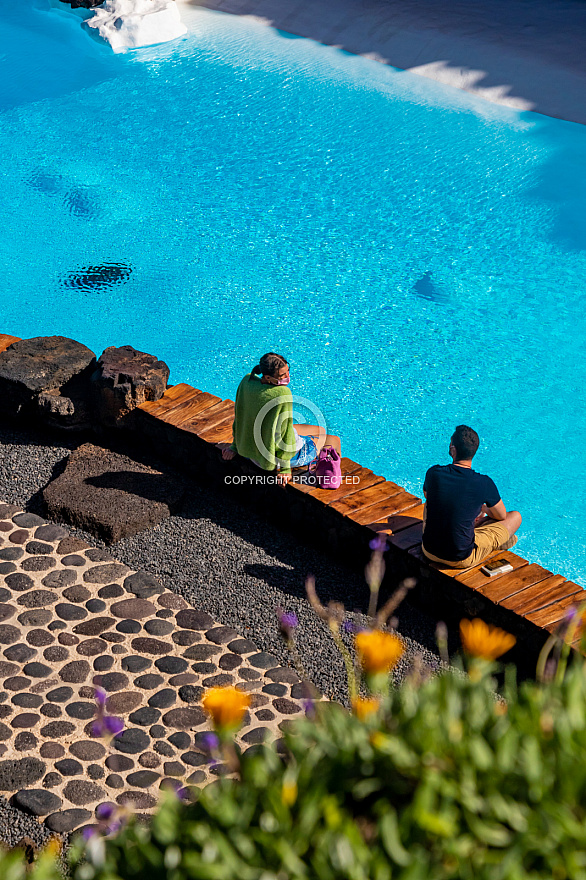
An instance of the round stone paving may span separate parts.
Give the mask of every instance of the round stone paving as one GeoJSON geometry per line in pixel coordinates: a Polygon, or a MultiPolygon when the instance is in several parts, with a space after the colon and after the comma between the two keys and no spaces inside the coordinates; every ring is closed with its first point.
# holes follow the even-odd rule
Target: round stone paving
{"type": "Polygon", "coordinates": [[[0,502],[0,791],[22,810],[39,818],[51,831],[65,833],[94,820],[96,806],[107,800],[149,812],[156,806],[159,789],[170,781],[204,785],[222,772],[221,765],[212,766],[201,747],[202,736],[210,727],[200,703],[208,687],[233,685],[251,696],[250,708],[236,741],[242,751],[279,738],[284,725],[302,713],[306,687],[293,669],[280,667],[275,657],[259,650],[253,642],[161,586],[149,572],[135,571],[40,518],[0,502]],[[106,711],[124,720],[124,730],[109,744],[94,736],[95,686],[107,692],[106,711]]]}

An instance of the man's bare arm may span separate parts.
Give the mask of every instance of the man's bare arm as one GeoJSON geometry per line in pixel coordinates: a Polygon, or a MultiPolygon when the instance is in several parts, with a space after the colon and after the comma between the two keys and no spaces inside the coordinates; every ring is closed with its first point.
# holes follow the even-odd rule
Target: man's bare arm
{"type": "Polygon", "coordinates": [[[486,507],[484,504],[481,512],[485,512],[491,519],[498,521],[504,521],[507,515],[507,512],[504,503],[500,500],[495,506],[491,507],[486,507]]]}

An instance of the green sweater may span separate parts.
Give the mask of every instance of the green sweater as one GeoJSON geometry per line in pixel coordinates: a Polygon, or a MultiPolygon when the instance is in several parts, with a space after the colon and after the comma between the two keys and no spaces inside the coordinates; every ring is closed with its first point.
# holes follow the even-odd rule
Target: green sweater
{"type": "Polygon", "coordinates": [[[295,453],[296,441],[293,425],[291,392],[287,386],[276,386],[262,383],[259,377],[247,374],[240,383],[236,394],[232,449],[242,456],[252,460],[265,470],[274,470],[277,465],[282,472],[290,472],[289,462],[295,453]]]}

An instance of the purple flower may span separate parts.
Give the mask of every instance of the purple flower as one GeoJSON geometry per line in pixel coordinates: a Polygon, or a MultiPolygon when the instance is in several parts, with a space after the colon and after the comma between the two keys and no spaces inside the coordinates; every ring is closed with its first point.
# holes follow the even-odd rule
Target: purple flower
{"type": "Polygon", "coordinates": [[[97,737],[114,736],[120,733],[124,728],[124,722],[115,716],[110,716],[104,715],[96,720],[92,726],[92,736],[97,737]]]}
{"type": "Polygon", "coordinates": [[[109,834],[113,834],[120,830],[123,826],[124,822],[122,818],[116,818],[114,821],[110,822],[105,831],[109,834]]]}
{"type": "Polygon", "coordinates": [[[96,719],[92,726],[92,736],[97,737],[101,737],[114,736],[120,733],[124,728],[124,722],[119,718],[115,716],[111,716],[106,713],[106,707],[107,695],[104,689],[97,686],[94,695],[97,708],[96,719]]]}
{"type": "Polygon", "coordinates": [[[114,805],[106,802],[99,805],[96,810],[96,817],[101,821],[108,821],[113,815],[116,809],[114,805]]]}
{"type": "Polygon", "coordinates": [[[342,626],[343,630],[347,633],[354,633],[357,631],[357,627],[355,623],[348,619],[344,621],[342,626]]]}
{"type": "Polygon", "coordinates": [[[168,778],[164,780],[164,786],[162,782],[161,787],[167,790],[172,791],[177,795],[181,787],[181,784],[178,779],[168,778]]]}
{"type": "Polygon", "coordinates": [[[386,536],[378,535],[368,543],[370,548],[372,551],[384,553],[388,547],[386,536]]]}
{"type": "Polygon", "coordinates": [[[220,744],[218,736],[212,732],[205,732],[201,738],[201,742],[203,747],[207,752],[211,753],[217,750],[220,744]]]}
{"type": "Polygon", "coordinates": [[[119,734],[124,728],[124,724],[123,720],[115,716],[104,716],[104,725],[109,734],[115,735],[119,734]]]}
{"type": "Polygon", "coordinates": [[[286,639],[291,639],[293,630],[298,626],[299,621],[297,615],[293,612],[285,612],[282,608],[278,607],[276,611],[280,626],[281,632],[286,639]]]}
{"type": "Polygon", "coordinates": [[[557,663],[554,658],[550,657],[547,661],[545,665],[544,673],[544,677],[546,681],[550,681],[554,678],[557,668],[557,663]]]}
{"type": "Polygon", "coordinates": [[[309,699],[302,700],[302,705],[304,709],[305,713],[308,718],[314,718],[316,713],[315,710],[315,705],[313,700],[309,699]]]}
{"type": "Polygon", "coordinates": [[[98,829],[94,826],[86,826],[82,832],[82,836],[85,841],[89,840],[93,837],[98,834],[98,829]]]}

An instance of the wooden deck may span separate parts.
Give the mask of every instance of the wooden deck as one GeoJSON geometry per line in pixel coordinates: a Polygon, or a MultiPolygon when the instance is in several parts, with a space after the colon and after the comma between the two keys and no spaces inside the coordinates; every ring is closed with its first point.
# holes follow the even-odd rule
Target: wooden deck
{"type": "Polygon", "coordinates": [[[0,352],[5,351],[12,343],[17,342],[22,340],[18,337],[2,334],[0,334],[0,352]]]}
{"type": "MultiPolygon", "coordinates": [[[[445,585],[451,583],[460,590],[510,614],[518,619],[547,633],[556,629],[568,608],[586,598],[586,592],[578,585],[514,553],[498,551],[491,555],[508,558],[514,571],[490,578],[481,573],[480,565],[467,570],[448,569],[427,560],[421,554],[423,500],[406,491],[399,485],[344,457],[342,461],[343,484],[338,490],[325,490],[300,482],[290,482],[285,490],[289,498],[303,504],[303,516],[314,523],[316,512],[345,524],[349,530],[346,534],[355,534],[358,528],[365,539],[376,533],[386,535],[395,555],[445,585]]],[[[141,405],[142,416],[197,437],[214,447],[218,443],[231,443],[234,401],[225,400],[182,383],[170,388],[159,401],[141,405]]],[[[226,468],[239,466],[222,464],[226,468]]]]}

